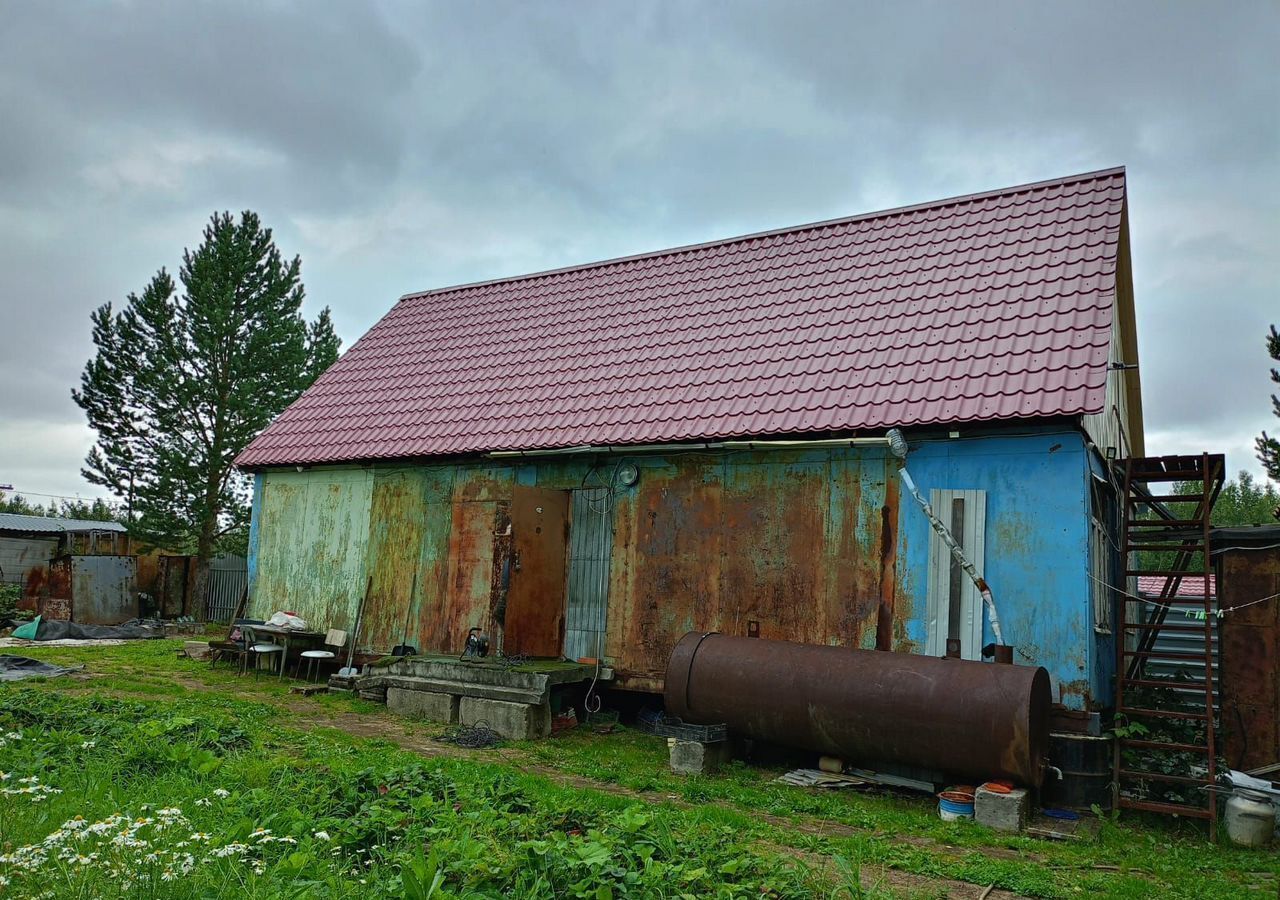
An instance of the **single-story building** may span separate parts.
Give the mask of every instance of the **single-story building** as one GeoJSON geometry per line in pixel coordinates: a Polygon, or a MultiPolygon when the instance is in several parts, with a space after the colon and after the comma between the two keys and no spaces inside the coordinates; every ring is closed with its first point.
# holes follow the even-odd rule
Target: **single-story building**
{"type": "Polygon", "coordinates": [[[659,691],[673,643],[693,629],[939,656],[953,637],[971,660],[994,638],[979,596],[902,485],[883,435],[897,426],[911,442],[908,470],[990,584],[1014,663],[1045,666],[1059,702],[1076,710],[1110,706],[1119,502],[1106,460],[1143,455],[1143,427],[1123,169],[1110,170],[533,274],[406,295],[237,458],[255,477],[249,568],[252,615],[290,609],[317,626],[353,630],[362,595],[370,594],[357,646],[378,653],[404,641],[426,651],[460,653],[469,629],[480,628],[508,655],[604,659],[622,690],[659,691]]]}
{"type": "Polygon", "coordinates": [[[19,606],[47,617],[94,624],[110,624],[135,616],[136,557],[130,555],[130,540],[124,525],[118,522],[0,513],[0,582],[20,585],[19,606]]]}

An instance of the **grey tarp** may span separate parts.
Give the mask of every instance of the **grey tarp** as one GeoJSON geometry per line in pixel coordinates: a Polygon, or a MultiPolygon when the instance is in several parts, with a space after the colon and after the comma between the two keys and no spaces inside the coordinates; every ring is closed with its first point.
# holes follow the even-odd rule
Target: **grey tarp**
{"type": "Polygon", "coordinates": [[[51,677],[64,675],[76,670],[21,656],[7,655],[0,655],[0,682],[7,681],[14,681],[32,677],[51,677]]]}
{"type": "Polygon", "coordinates": [[[164,638],[163,629],[146,627],[137,620],[114,626],[82,624],[60,620],[41,619],[34,640],[43,641],[66,639],[141,639],[164,638]]]}

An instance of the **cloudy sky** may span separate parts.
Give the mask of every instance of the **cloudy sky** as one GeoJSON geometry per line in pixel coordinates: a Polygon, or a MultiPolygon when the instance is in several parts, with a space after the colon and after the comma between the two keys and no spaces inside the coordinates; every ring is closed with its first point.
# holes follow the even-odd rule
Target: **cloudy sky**
{"type": "Polygon", "coordinates": [[[69,395],[91,350],[89,311],[141,288],[160,265],[173,271],[213,210],[257,209],[286,253],[302,255],[309,315],[328,304],[348,346],[404,293],[856,213],[1117,165],[1127,165],[1148,451],[1227,450],[1231,467],[1256,469],[1251,440],[1262,428],[1280,429],[1270,410],[1266,328],[1280,319],[1280,63],[1280,6],[1273,1],[1225,3],[908,3],[812,2],[266,3],[0,2],[0,480],[30,494],[99,495],[77,472],[93,437],[69,395]]]}

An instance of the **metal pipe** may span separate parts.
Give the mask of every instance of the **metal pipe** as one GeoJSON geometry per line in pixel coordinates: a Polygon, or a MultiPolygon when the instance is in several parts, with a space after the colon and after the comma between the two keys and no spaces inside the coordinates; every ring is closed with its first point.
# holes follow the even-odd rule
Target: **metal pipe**
{"type": "Polygon", "coordinates": [[[728,449],[794,449],[857,446],[885,446],[888,442],[887,436],[802,440],[726,441],[710,442],[616,445],[584,445],[572,447],[524,450],[497,450],[488,452],[486,456],[493,458],[594,454],[631,454],[655,452],[671,452],[728,449]]]}
{"type": "Polygon", "coordinates": [[[1051,693],[1049,674],[1041,667],[988,665],[981,662],[691,632],[678,641],[668,664],[665,685],[665,711],[694,724],[725,724],[740,735],[869,764],[889,763],[934,770],[973,779],[1005,778],[1037,787],[1043,779],[1051,693]]]}
{"type": "Polygon", "coordinates": [[[724,441],[721,445],[727,449],[761,449],[812,448],[855,446],[886,446],[889,440],[885,435],[877,437],[865,437],[801,440],[743,441],[724,441]]]}
{"type": "Polygon", "coordinates": [[[667,452],[723,449],[725,444],[718,442],[694,443],[641,444],[633,445],[584,445],[572,447],[523,450],[497,450],[488,452],[486,456],[490,458],[533,457],[565,455],[602,454],[632,454],[652,452],[667,452]]]}

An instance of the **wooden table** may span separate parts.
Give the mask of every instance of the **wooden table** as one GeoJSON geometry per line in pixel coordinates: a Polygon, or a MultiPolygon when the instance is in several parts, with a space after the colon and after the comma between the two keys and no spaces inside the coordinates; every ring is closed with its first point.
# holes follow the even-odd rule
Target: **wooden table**
{"type": "Polygon", "coordinates": [[[308,643],[314,643],[324,638],[324,633],[285,628],[265,624],[261,625],[245,625],[240,627],[249,631],[253,636],[253,641],[257,642],[259,636],[266,635],[278,640],[283,647],[282,658],[279,676],[282,681],[286,666],[291,642],[296,640],[308,643]]]}

